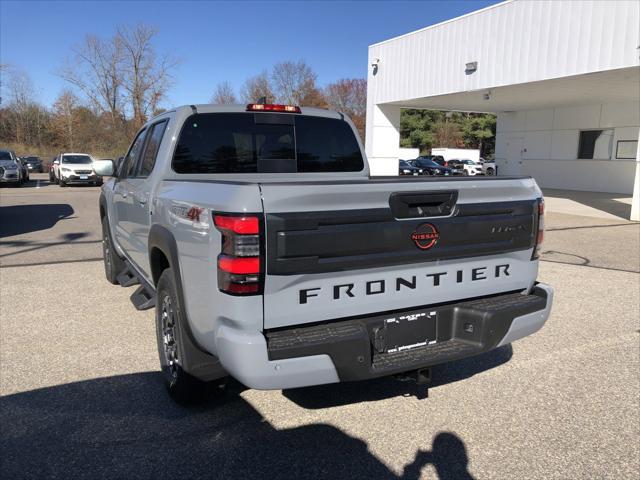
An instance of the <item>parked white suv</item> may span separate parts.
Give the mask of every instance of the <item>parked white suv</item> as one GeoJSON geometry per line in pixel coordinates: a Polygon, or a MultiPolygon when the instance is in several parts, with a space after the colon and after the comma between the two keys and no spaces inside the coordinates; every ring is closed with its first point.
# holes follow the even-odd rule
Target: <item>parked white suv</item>
{"type": "Polygon", "coordinates": [[[83,153],[61,153],[54,161],[54,181],[62,187],[72,184],[93,184],[97,186],[102,185],[102,177],[96,174],[93,167],[94,160],[90,155],[83,153]]]}
{"type": "Polygon", "coordinates": [[[468,159],[452,159],[447,161],[447,166],[463,171],[463,175],[468,176],[483,175],[484,173],[482,165],[472,160],[468,159]]]}

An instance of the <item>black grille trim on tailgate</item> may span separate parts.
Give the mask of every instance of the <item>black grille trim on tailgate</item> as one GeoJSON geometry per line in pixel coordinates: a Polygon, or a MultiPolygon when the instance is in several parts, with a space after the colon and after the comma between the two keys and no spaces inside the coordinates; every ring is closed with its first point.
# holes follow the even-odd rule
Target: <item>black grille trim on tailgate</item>
{"type": "Polygon", "coordinates": [[[530,249],[534,242],[536,200],[486,203],[482,204],[460,204],[455,207],[453,215],[447,217],[423,218],[396,220],[390,208],[290,213],[271,213],[266,215],[267,225],[267,274],[272,275],[289,275],[340,271],[497,254],[530,249]],[[411,239],[411,235],[422,223],[432,223],[440,233],[437,243],[428,250],[420,250],[411,239]]]}

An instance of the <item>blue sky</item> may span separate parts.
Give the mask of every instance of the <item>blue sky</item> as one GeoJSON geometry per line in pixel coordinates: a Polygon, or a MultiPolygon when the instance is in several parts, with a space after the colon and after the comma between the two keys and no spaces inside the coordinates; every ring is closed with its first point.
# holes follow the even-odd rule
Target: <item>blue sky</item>
{"type": "Polygon", "coordinates": [[[113,34],[116,26],[142,22],[155,26],[159,31],[155,43],[158,52],[168,52],[182,60],[175,76],[175,84],[168,93],[165,106],[207,102],[218,82],[228,80],[238,89],[246,78],[256,74],[280,61],[304,59],[317,72],[320,86],[340,78],[366,77],[368,45],[461,15],[498,2],[484,0],[462,1],[327,1],[299,2],[135,1],[0,1],[0,62],[25,70],[33,81],[40,101],[50,105],[67,84],[55,74],[71,51],[89,33],[106,38],[113,34]]]}

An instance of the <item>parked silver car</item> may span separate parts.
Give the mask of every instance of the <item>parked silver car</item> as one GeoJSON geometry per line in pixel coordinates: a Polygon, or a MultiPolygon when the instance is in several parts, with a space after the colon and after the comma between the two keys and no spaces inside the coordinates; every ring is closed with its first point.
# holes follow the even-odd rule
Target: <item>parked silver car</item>
{"type": "Polygon", "coordinates": [[[5,184],[9,184],[20,187],[25,180],[22,174],[22,167],[13,151],[9,150],[0,150],[0,183],[5,184]]]}

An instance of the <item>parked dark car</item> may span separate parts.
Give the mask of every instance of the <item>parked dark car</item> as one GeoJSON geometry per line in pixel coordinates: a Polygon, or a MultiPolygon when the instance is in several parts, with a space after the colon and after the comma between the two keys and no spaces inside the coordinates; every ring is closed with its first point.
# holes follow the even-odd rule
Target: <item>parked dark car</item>
{"type": "Polygon", "coordinates": [[[22,181],[22,183],[29,181],[29,169],[28,169],[26,160],[24,157],[18,159],[18,163],[20,167],[22,173],[21,177],[22,181]]]}
{"type": "Polygon", "coordinates": [[[411,162],[412,165],[423,170],[424,174],[431,175],[447,175],[445,176],[453,175],[454,173],[451,168],[445,167],[440,165],[433,160],[423,157],[419,157],[411,162]]]}
{"type": "Polygon", "coordinates": [[[399,175],[419,175],[423,174],[423,169],[417,167],[412,165],[406,160],[399,160],[399,175]]]}
{"type": "Polygon", "coordinates": [[[48,165],[49,178],[49,182],[54,184],[56,179],[55,175],[54,168],[54,163],[57,159],[58,157],[56,156],[51,159],[48,165]]]}
{"type": "Polygon", "coordinates": [[[43,173],[44,169],[42,161],[36,156],[29,156],[22,159],[26,161],[26,165],[29,171],[34,172],[43,173]]]}
{"type": "Polygon", "coordinates": [[[414,160],[430,160],[436,163],[441,166],[447,166],[444,157],[440,155],[423,155],[418,157],[414,160]]]}

